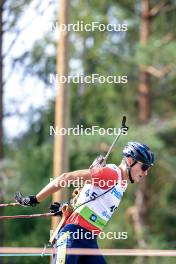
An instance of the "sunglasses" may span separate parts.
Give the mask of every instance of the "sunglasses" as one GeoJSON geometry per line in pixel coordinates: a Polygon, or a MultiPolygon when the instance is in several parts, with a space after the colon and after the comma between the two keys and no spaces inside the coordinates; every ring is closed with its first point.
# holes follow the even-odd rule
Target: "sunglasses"
{"type": "Polygon", "coordinates": [[[144,172],[148,170],[151,166],[146,164],[141,163],[140,162],[142,171],[144,171],[144,172]]]}

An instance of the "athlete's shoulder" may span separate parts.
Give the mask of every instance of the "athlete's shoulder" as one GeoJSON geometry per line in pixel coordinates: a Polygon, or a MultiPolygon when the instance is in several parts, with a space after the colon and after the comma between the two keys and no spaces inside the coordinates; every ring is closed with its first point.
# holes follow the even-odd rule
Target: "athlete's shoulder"
{"type": "Polygon", "coordinates": [[[92,171],[91,176],[92,174],[93,183],[94,185],[98,185],[100,188],[100,183],[104,182],[104,188],[101,187],[102,189],[106,189],[113,186],[118,182],[119,178],[119,176],[120,172],[118,167],[114,164],[107,164],[106,166],[99,168],[94,168],[92,171]]]}
{"type": "Polygon", "coordinates": [[[119,170],[118,166],[114,164],[106,164],[106,167],[110,168],[118,172],[119,170]]]}

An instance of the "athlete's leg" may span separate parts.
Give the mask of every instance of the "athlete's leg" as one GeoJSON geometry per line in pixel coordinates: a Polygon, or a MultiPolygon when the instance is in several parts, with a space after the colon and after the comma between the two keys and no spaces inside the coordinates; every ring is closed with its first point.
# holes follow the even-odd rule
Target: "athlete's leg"
{"type": "Polygon", "coordinates": [[[106,264],[108,263],[104,260],[106,259],[101,255],[99,256],[82,256],[80,259],[80,263],[83,264],[91,264],[89,263],[94,264],[106,264]]]}
{"type": "Polygon", "coordinates": [[[80,256],[76,255],[67,255],[67,248],[76,248],[78,247],[77,243],[74,242],[77,242],[73,240],[70,234],[70,231],[65,231],[63,228],[63,232],[62,232],[58,234],[58,238],[55,246],[56,252],[53,257],[53,264],[77,264],[79,263],[78,260],[80,256]]]}
{"type": "Polygon", "coordinates": [[[54,257],[53,264],[90,264],[88,263],[95,264],[106,264],[106,262],[103,256],[101,256],[101,252],[100,251],[100,256],[88,256],[68,255],[67,252],[67,248],[80,248],[80,250],[86,248],[90,248],[94,249],[94,248],[98,249],[97,240],[98,239],[86,239],[84,236],[76,238],[73,236],[74,232],[80,231],[80,229],[83,233],[88,231],[76,225],[67,225],[61,230],[63,231],[59,233],[59,237],[56,244],[57,252],[57,253],[54,257]]]}

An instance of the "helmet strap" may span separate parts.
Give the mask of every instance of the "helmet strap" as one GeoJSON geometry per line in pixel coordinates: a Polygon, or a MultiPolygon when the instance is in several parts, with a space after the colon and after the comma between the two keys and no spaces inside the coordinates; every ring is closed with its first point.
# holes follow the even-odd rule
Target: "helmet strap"
{"type": "Polygon", "coordinates": [[[134,179],[133,181],[131,174],[131,168],[138,162],[136,161],[135,161],[129,166],[126,160],[125,161],[127,168],[128,175],[129,179],[132,184],[134,183],[134,179]]]}

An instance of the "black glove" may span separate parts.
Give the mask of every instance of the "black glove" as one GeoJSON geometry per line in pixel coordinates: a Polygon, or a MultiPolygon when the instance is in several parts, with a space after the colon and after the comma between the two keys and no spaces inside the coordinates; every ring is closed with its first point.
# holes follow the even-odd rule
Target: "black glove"
{"type": "Polygon", "coordinates": [[[38,202],[36,196],[30,195],[32,196],[24,196],[19,192],[17,192],[15,196],[16,203],[17,202],[19,203],[23,206],[30,206],[34,207],[35,206],[40,203],[38,202]]]}
{"type": "Polygon", "coordinates": [[[62,204],[55,202],[52,204],[51,204],[49,208],[51,213],[54,213],[55,216],[59,216],[57,215],[62,216],[62,208],[63,204],[62,204]]]}

